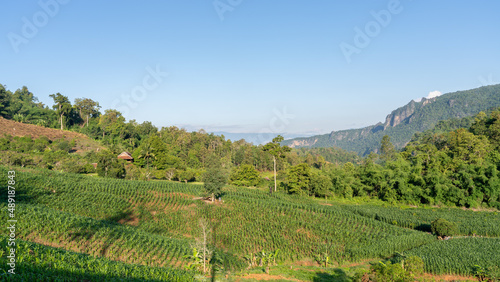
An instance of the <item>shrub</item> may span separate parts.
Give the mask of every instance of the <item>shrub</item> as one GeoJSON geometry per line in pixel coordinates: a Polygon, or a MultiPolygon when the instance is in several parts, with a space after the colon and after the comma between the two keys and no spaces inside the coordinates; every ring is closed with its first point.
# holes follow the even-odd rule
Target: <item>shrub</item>
{"type": "Polygon", "coordinates": [[[54,145],[55,150],[60,150],[66,152],[70,152],[72,148],[72,143],[71,145],[69,141],[62,139],[60,139],[53,143],[54,145]]]}
{"type": "Polygon", "coordinates": [[[65,159],[61,161],[61,168],[64,172],[71,173],[87,173],[86,169],[85,164],[84,162],[77,159],[71,158],[67,159],[65,159]]]}
{"type": "Polygon", "coordinates": [[[155,178],[158,179],[165,179],[166,172],[164,171],[166,170],[156,170],[154,173],[155,178]]]}
{"type": "Polygon", "coordinates": [[[420,257],[416,256],[411,256],[405,260],[404,263],[405,270],[410,273],[414,275],[419,275],[423,273],[424,271],[424,263],[422,259],[420,257]]]}
{"type": "Polygon", "coordinates": [[[458,227],[456,223],[450,222],[444,219],[440,218],[431,223],[431,227],[432,233],[436,235],[441,237],[448,236],[452,236],[458,233],[458,227]]]}
{"type": "Polygon", "coordinates": [[[370,269],[371,273],[368,281],[387,281],[408,282],[413,281],[409,272],[405,272],[401,264],[386,264],[379,262],[378,264],[372,265],[370,269]]]}
{"type": "Polygon", "coordinates": [[[238,167],[234,168],[231,174],[230,179],[231,183],[238,186],[255,186],[260,183],[259,182],[259,175],[257,170],[251,165],[241,165],[238,169],[238,167]]]}
{"type": "Polygon", "coordinates": [[[196,175],[195,171],[191,170],[184,170],[186,171],[179,170],[176,174],[176,178],[180,181],[191,182],[196,180],[196,175]]]}
{"type": "Polygon", "coordinates": [[[125,166],[126,173],[126,177],[124,178],[131,180],[137,180],[141,178],[141,173],[140,169],[136,166],[132,164],[129,164],[125,166]]]}
{"type": "Polygon", "coordinates": [[[103,151],[98,154],[97,160],[98,158],[97,172],[100,177],[123,178],[126,176],[126,172],[123,160],[117,160],[116,155],[108,151],[103,151]]]}

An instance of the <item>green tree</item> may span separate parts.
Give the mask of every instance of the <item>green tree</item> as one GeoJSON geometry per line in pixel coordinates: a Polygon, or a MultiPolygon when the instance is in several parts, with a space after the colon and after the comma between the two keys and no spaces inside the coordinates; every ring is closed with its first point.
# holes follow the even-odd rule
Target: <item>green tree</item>
{"type": "Polygon", "coordinates": [[[221,164],[219,159],[214,155],[209,160],[208,168],[203,177],[204,183],[204,189],[207,195],[211,196],[212,201],[214,201],[216,197],[222,194],[222,189],[227,182],[228,177],[221,164]]]}
{"type": "Polygon", "coordinates": [[[286,186],[289,194],[300,194],[306,191],[310,196],[311,192],[311,188],[310,184],[311,178],[311,168],[305,163],[303,163],[298,165],[290,167],[287,174],[286,181],[286,186]]]}
{"type": "Polygon", "coordinates": [[[104,115],[100,116],[99,124],[102,130],[102,137],[104,141],[106,134],[110,140],[112,144],[116,143],[115,141],[119,142],[123,142],[126,138],[129,133],[127,127],[125,123],[125,119],[119,111],[111,109],[106,110],[104,115]]]}
{"type": "Polygon", "coordinates": [[[331,190],[333,190],[333,185],[331,180],[328,176],[318,173],[314,173],[316,174],[312,174],[310,181],[311,191],[311,193],[318,197],[325,197],[329,195],[331,190]]]}
{"type": "Polygon", "coordinates": [[[419,257],[415,256],[411,256],[404,260],[404,266],[405,270],[411,274],[416,275],[420,275],[425,272],[424,271],[424,265],[425,267],[423,260],[419,257]]]}
{"type": "Polygon", "coordinates": [[[392,160],[395,158],[396,152],[394,145],[391,143],[390,138],[388,135],[384,135],[381,141],[380,154],[382,159],[386,161],[392,160]]]}
{"type": "Polygon", "coordinates": [[[8,115],[8,111],[11,95],[12,97],[12,93],[9,92],[11,91],[7,91],[4,86],[0,84],[0,116],[6,117],[8,115]]]}
{"type": "Polygon", "coordinates": [[[119,178],[125,178],[126,174],[125,166],[122,160],[117,159],[117,156],[111,152],[106,150],[101,152],[97,156],[97,169],[98,175],[102,177],[119,178]]]}
{"type": "Polygon", "coordinates": [[[285,139],[280,135],[276,136],[278,137],[273,138],[272,142],[267,143],[263,148],[263,151],[268,152],[272,155],[273,159],[274,167],[274,178],[275,186],[274,191],[276,192],[277,188],[276,169],[276,165],[277,159],[280,159],[285,157],[287,152],[289,152],[292,150],[287,146],[281,146],[280,142],[281,142],[285,139]]]}
{"type": "Polygon", "coordinates": [[[230,180],[232,184],[239,186],[256,186],[259,182],[259,175],[257,170],[251,165],[241,165],[240,167],[236,167],[233,171],[230,176],[230,180]]]}
{"type": "Polygon", "coordinates": [[[52,94],[48,96],[52,98],[53,98],[55,104],[53,107],[56,111],[59,116],[60,120],[60,124],[61,128],[59,129],[63,130],[63,116],[68,115],[71,111],[71,104],[67,96],[65,96],[59,93],[55,93],[57,94],[52,94]]]}
{"type": "Polygon", "coordinates": [[[77,109],[78,109],[80,117],[84,120],[87,127],[88,127],[90,116],[95,117],[99,116],[99,110],[100,108],[99,103],[88,98],[76,98],[74,104],[77,109]]]}
{"type": "Polygon", "coordinates": [[[456,223],[447,221],[447,220],[440,218],[438,219],[437,219],[431,223],[431,229],[434,234],[441,237],[450,236],[452,236],[458,233],[458,227],[456,223]]]}
{"type": "Polygon", "coordinates": [[[147,139],[143,140],[140,146],[134,151],[133,156],[139,165],[143,166],[146,165],[147,169],[152,162],[156,169],[164,169],[166,164],[165,155],[164,157],[165,147],[165,143],[160,137],[155,134],[151,134],[147,139]]]}

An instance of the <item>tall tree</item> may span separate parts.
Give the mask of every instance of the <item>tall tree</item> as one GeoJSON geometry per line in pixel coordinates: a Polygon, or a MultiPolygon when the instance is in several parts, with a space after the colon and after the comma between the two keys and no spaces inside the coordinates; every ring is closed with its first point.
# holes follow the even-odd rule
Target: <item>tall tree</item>
{"type": "Polygon", "coordinates": [[[99,124],[102,130],[102,137],[104,141],[106,134],[113,144],[116,140],[123,141],[128,134],[127,129],[125,122],[125,119],[119,111],[113,109],[105,110],[105,114],[100,116],[99,124]]]}
{"type": "Polygon", "coordinates": [[[53,98],[55,104],[53,107],[56,111],[60,118],[61,131],[62,129],[63,131],[63,117],[64,115],[68,115],[71,111],[71,104],[67,96],[65,96],[59,93],[55,93],[57,94],[52,94],[48,96],[52,98],[53,98]]]}
{"type": "Polygon", "coordinates": [[[310,167],[306,163],[302,163],[292,167],[291,166],[287,173],[286,183],[287,189],[290,194],[300,194],[304,192],[311,196],[312,188],[310,184],[312,175],[310,167]]]}
{"type": "Polygon", "coordinates": [[[7,111],[12,93],[9,92],[11,91],[6,90],[4,86],[1,83],[0,86],[0,115],[5,117],[6,116],[8,115],[8,111],[7,111]]]}
{"type": "Polygon", "coordinates": [[[271,140],[273,141],[268,143],[263,147],[263,151],[269,152],[272,156],[273,157],[274,169],[274,178],[275,186],[274,191],[276,192],[277,191],[276,166],[277,159],[284,158],[285,158],[287,152],[290,152],[291,150],[292,149],[287,146],[281,146],[280,143],[285,139],[280,135],[279,135],[271,140]]]}
{"type": "Polygon", "coordinates": [[[380,153],[383,160],[388,161],[394,159],[395,155],[396,155],[396,151],[394,146],[391,142],[390,138],[388,135],[384,135],[381,141],[380,153]]]}
{"type": "Polygon", "coordinates": [[[212,155],[209,161],[208,167],[204,175],[204,188],[206,193],[211,196],[212,202],[218,196],[222,193],[222,189],[227,182],[228,177],[225,171],[223,170],[220,159],[219,159],[214,155],[212,155]]]}
{"type": "Polygon", "coordinates": [[[87,127],[88,127],[89,121],[90,116],[95,117],[99,116],[99,109],[101,108],[98,102],[91,100],[93,99],[85,98],[78,98],[76,99],[75,100],[75,107],[79,110],[79,114],[81,118],[85,121],[87,127]]]}

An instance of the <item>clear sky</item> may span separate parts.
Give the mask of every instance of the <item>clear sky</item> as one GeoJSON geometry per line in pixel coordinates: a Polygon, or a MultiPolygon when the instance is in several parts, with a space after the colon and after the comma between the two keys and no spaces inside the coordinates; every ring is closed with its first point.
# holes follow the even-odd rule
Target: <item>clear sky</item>
{"type": "Polygon", "coordinates": [[[208,131],[253,132],[325,133],[330,131],[366,126],[383,120],[390,111],[419,97],[463,90],[500,82],[500,1],[441,1],[407,0],[347,1],[245,0],[83,1],[55,0],[23,1],[2,1],[2,23],[0,27],[0,83],[13,91],[25,85],[45,104],[52,105],[50,94],[59,92],[73,100],[83,96],[99,101],[103,109],[116,108],[122,111],[127,119],[149,120],[159,127],[175,125],[194,130],[203,127],[208,131]]]}

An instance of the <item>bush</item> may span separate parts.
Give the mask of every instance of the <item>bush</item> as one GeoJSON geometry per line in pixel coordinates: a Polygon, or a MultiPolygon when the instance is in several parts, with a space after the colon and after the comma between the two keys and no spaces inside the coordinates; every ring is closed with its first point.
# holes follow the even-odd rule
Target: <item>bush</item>
{"type": "Polygon", "coordinates": [[[54,150],[60,150],[66,152],[70,152],[72,148],[72,143],[71,145],[69,141],[62,139],[60,139],[53,143],[54,150]]]}
{"type": "Polygon", "coordinates": [[[235,185],[240,186],[255,186],[259,184],[259,175],[257,170],[251,165],[241,165],[238,169],[238,167],[234,168],[231,174],[230,178],[230,182],[235,185]]]}
{"type": "Polygon", "coordinates": [[[186,170],[184,171],[177,171],[176,176],[176,178],[180,181],[188,182],[192,182],[196,180],[196,175],[195,171],[191,170],[186,170]]]}
{"type": "Polygon", "coordinates": [[[432,233],[436,235],[441,237],[450,236],[456,235],[458,232],[458,227],[456,223],[450,222],[444,219],[440,218],[431,223],[431,227],[432,233]]]}
{"type": "Polygon", "coordinates": [[[364,277],[369,279],[363,281],[388,281],[409,282],[413,280],[409,272],[407,272],[403,269],[402,265],[398,263],[396,264],[386,264],[379,262],[378,264],[372,265],[370,269],[371,273],[368,277],[364,277]]]}
{"type": "Polygon", "coordinates": [[[68,158],[70,159],[65,159],[61,161],[61,168],[64,172],[71,173],[87,173],[86,167],[84,162],[80,160],[72,158],[68,158]]]}
{"type": "Polygon", "coordinates": [[[98,154],[97,159],[98,159],[97,172],[100,177],[121,178],[125,178],[126,174],[125,166],[123,160],[118,160],[115,154],[108,151],[103,151],[98,154]]]}
{"type": "Polygon", "coordinates": [[[166,173],[165,170],[156,170],[154,173],[154,177],[157,179],[164,180],[162,179],[166,179],[165,178],[166,173]]]}
{"type": "Polygon", "coordinates": [[[424,263],[422,259],[420,257],[416,256],[411,256],[405,260],[404,263],[405,270],[410,273],[414,275],[419,275],[423,273],[424,271],[424,263]]]}
{"type": "Polygon", "coordinates": [[[126,173],[126,177],[124,178],[131,180],[137,180],[141,178],[141,173],[140,169],[136,166],[132,164],[129,164],[125,166],[126,173]]]}

